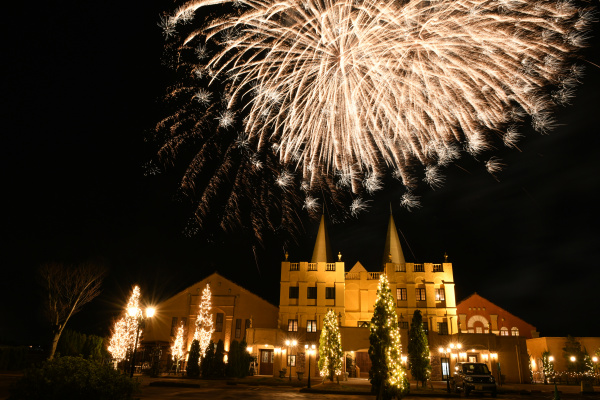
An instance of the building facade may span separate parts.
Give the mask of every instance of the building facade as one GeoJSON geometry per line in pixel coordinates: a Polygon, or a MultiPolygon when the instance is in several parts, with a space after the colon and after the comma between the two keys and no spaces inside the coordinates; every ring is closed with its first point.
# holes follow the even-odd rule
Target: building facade
{"type": "Polygon", "coordinates": [[[202,290],[209,283],[213,294],[213,319],[216,329],[212,341],[223,340],[227,352],[232,340],[245,340],[249,351],[257,360],[255,372],[262,375],[279,376],[283,374],[295,377],[297,373],[319,376],[317,365],[318,354],[310,358],[307,351],[313,345],[317,348],[325,314],[332,309],[338,317],[344,353],[344,368],[349,376],[367,377],[372,364],[368,356],[370,324],[373,314],[380,274],[386,273],[395,300],[403,349],[407,348],[410,323],[415,310],[420,310],[428,334],[432,367],[432,380],[446,379],[453,365],[460,361],[475,361],[487,363],[492,371],[507,382],[524,382],[529,378],[526,337],[534,328],[477,295],[470,296],[457,307],[452,265],[445,256],[443,263],[420,263],[406,262],[393,217],[390,215],[381,263],[377,271],[368,271],[359,261],[348,271],[340,253],[331,252],[324,216],[321,220],[311,260],[291,261],[287,253],[280,266],[280,292],[278,308],[231,281],[216,273],[193,285],[157,306],[160,318],[152,320],[144,333],[144,344],[161,344],[167,356],[177,327],[181,324],[187,327],[186,347],[189,351],[202,290]],[[506,322],[506,326],[517,327],[519,335],[501,336],[503,325],[499,322],[506,322]]]}
{"type": "Polygon", "coordinates": [[[228,279],[215,272],[209,276],[175,295],[157,306],[157,315],[146,321],[146,327],[144,331],[143,343],[149,348],[153,345],[161,346],[161,361],[164,367],[170,364],[168,360],[170,352],[170,346],[174,339],[179,326],[184,326],[184,347],[189,351],[195,330],[195,324],[198,314],[198,310],[204,288],[209,284],[212,295],[212,304],[213,324],[215,331],[211,337],[214,342],[223,341],[226,353],[234,339],[240,342],[247,338],[247,331],[253,328],[258,329],[274,330],[277,326],[278,308],[256,295],[228,279]]]}
{"type": "Polygon", "coordinates": [[[471,333],[480,334],[489,333],[501,336],[522,336],[529,339],[539,337],[539,334],[534,326],[526,322],[498,306],[476,293],[475,293],[460,302],[457,306],[457,310],[459,318],[459,328],[461,333],[471,333]]]}

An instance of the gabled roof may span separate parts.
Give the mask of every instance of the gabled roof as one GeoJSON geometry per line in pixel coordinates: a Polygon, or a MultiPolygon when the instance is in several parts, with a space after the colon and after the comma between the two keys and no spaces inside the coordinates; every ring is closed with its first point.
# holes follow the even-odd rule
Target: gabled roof
{"type": "Polygon", "coordinates": [[[330,263],[335,262],[330,248],[330,244],[329,239],[326,228],[325,220],[325,216],[322,215],[316,240],[311,260],[312,263],[321,262],[326,262],[330,263]]]}
{"type": "Polygon", "coordinates": [[[462,313],[465,309],[465,307],[476,305],[478,307],[486,307],[487,311],[489,311],[491,307],[497,308],[507,315],[508,315],[526,325],[530,326],[534,331],[536,327],[508,311],[494,303],[475,292],[470,295],[464,299],[457,303],[457,312],[462,313]]]}
{"type": "Polygon", "coordinates": [[[366,272],[368,271],[364,268],[360,262],[356,262],[356,263],[349,272],[353,273],[366,272]]]}
{"type": "Polygon", "coordinates": [[[189,286],[165,300],[163,302],[169,301],[181,295],[186,295],[190,293],[191,289],[195,287],[200,283],[204,281],[224,281],[229,284],[237,286],[242,290],[246,292],[271,306],[277,307],[265,299],[228,278],[227,278],[215,271],[211,274],[189,286]]]}
{"type": "Polygon", "coordinates": [[[392,214],[390,212],[390,215],[387,232],[384,251],[382,264],[384,265],[389,262],[397,264],[401,264],[405,263],[405,260],[402,249],[398,234],[392,214]]]}

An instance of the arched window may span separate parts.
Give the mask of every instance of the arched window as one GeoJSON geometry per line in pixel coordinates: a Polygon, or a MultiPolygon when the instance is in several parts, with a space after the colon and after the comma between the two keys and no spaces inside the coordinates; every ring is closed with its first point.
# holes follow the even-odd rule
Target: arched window
{"type": "Polygon", "coordinates": [[[519,329],[516,327],[512,327],[511,330],[511,335],[514,336],[519,336],[519,329]]]}
{"type": "Polygon", "coordinates": [[[508,328],[504,327],[502,327],[500,331],[500,335],[503,336],[507,336],[509,335],[508,328]]]}

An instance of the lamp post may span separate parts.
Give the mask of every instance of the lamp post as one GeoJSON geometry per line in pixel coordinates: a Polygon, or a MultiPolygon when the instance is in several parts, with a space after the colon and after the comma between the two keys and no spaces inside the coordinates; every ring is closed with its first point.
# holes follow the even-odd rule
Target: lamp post
{"type": "Polygon", "coordinates": [[[293,339],[295,340],[286,340],[285,343],[288,348],[288,353],[287,355],[289,362],[288,362],[290,370],[289,379],[290,382],[292,379],[292,373],[291,369],[292,365],[291,360],[291,347],[295,347],[297,344],[297,340],[293,339]]]}
{"type": "Polygon", "coordinates": [[[137,325],[135,342],[132,354],[131,368],[130,373],[130,378],[133,378],[135,367],[135,363],[136,351],[138,344],[138,340],[141,326],[144,322],[146,318],[150,318],[155,314],[155,309],[151,307],[146,309],[146,317],[144,317],[143,312],[139,308],[135,307],[128,308],[128,313],[130,317],[136,318],[137,325]]]}
{"type": "Polygon", "coordinates": [[[309,349],[309,345],[307,344],[305,344],[305,348],[306,352],[308,355],[308,389],[312,388],[311,387],[311,377],[310,366],[311,368],[310,356],[311,354],[315,354],[316,352],[315,347],[316,349],[315,344],[312,344],[309,349]]]}

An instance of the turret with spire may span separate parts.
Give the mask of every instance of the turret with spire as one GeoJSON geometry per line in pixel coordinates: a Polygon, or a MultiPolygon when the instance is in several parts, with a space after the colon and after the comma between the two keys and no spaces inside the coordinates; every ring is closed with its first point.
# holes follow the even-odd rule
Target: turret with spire
{"type": "Polygon", "coordinates": [[[326,227],[325,220],[325,216],[323,213],[321,219],[313,252],[311,260],[312,263],[322,262],[331,263],[335,262],[332,251],[331,250],[329,238],[326,227]]]}
{"type": "Polygon", "coordinates": [[[391,210],[390,211],[390,215],[385,243],[385,246],[383,256],[383,267],[387,263],[404,264],[405,260],[403,252],[400,241],[391,210]]]}

